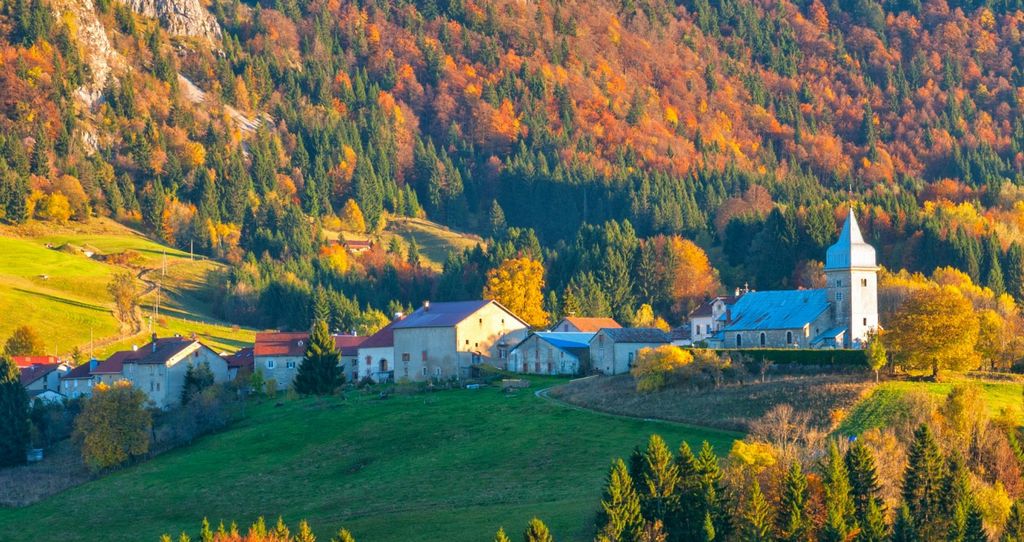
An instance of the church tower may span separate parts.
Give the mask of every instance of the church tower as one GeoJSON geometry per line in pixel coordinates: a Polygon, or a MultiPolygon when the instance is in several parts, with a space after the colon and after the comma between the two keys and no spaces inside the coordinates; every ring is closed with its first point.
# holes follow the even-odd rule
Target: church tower
{"type": "Polygon", "coordinates": [[[852,207],[837,242],[827,249],[825,268],[829,299],[832,304],[834,317],[834,326],[846,329],[843,346],[847,348],[863,348],[869,332],[878,329],[877,272],[875,248],[865,242],[853,212],[852,207]]]}

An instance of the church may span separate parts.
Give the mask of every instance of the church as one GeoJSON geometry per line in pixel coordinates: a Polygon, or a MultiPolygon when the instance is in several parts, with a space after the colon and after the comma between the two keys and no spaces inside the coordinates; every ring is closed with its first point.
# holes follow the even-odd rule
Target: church
{"type": "Polygon", "coordinates": [[[733,298],[716,298],[719,307],[713,333],[706,339],[709,347],[720,348],[863,348],[870,333],[878,328],[877,271],[875,248],[865,242],[852,209],[851,209],[837,242],[827,249],[824,269],[827,283],[825,288],[781,291],[752,291],[733,298]]]}

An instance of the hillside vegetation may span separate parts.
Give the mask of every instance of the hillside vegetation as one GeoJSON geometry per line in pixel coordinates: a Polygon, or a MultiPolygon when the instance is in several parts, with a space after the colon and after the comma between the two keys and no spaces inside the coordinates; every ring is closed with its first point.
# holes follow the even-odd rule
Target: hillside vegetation
{"type": "MultiPolygon", "coordinates": [[[[724,456],[737,434],[665,423],[623,419],[569,409],[537,398],[529,388],[509,395],[492,388],[395,396],[380,401],[375,393],[350,392],[348,398],[291,399],[278,406],[271,400],[251,408],[246,419],[222,433],[206,437],[191,445],[65,492],[27,508],[0,511],[0,524],[20,527],[0,530],[0,541],[13,542],[43,539],[59,531],[63,540],[156,540],[162,532],[194,531],[204,516],[247,524],[260,515],[276,518],[279,514],[292,523],[306,517],[317,532],[330,532],[342,524],[363,541],[433,540],[474,541],[502,526],[516,530],[536,514],[549,523],[562,540],[585,540],[592,535],[594,507],[610,460],[628,454],[634,445],[657,431],[676,447],[683,439],[697,448],[705,438],[724,456]]],[[[534,388],[559,381],[536,379],[534,388]]]]}

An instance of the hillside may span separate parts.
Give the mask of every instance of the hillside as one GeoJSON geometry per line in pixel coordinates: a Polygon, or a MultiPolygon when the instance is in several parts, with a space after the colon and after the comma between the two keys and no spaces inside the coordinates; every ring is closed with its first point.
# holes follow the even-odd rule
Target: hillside
{"type": "Polygon", "coordinates": [[[316,532],[328,532],[343,524],[361,541],[448,540],[455,542],[481,540],[503,525],[512,532],[535,515],[543,518],[563,540],[588,540],[603,481],[612,458],[628,456],[632,447],[657,431],[675,448],[683,439],[697,446],[706,438],[724,455],[736,434],[659,422],[622,419],[569,409],[533,396],[535,387],[561,383],[552,379],[536,379],[533,388],[507,395],[495,388],[394,396],[380,401],[375,393],[350,392],[347,398],[289,400],[279,407],[270,400],[250,409],[244,421],[186,447],[65,492],[30,507],[14,510],[0,509],[0,523],[20,528],[0,530],[0,541],[13,542],[43,539],[59,531],[63,540],[92,540],[101,533],[105,540],[155,540],[163,532],[195,531],[203,516],[246,524],[260,514],[293,522],[306,517],[316,532]]]}
{"type": "Polygon", "coordinates": [[[0,229],[0,250],[6,256],[0,260],[0,311],[19,316],[0,320],[0,337],[5,337],[21,324],[36,328],[46,342],[46,352],[66,355],[77,345],[87,356],[91,353],[101,358],[113,351],[144,342],[148,339],[150,320],[157,302],[156,283],[160,284],[160,315],[153,321],[154,331],[162,336],[178,333],[185,335],[195,332],[213,348],[233,351],[252,339],[254,332],[229,326],[212,317],[209,274],[223,272],[223,265],[203,258],[193,259],[187,253],[152,242],[137,232],[109,220],[97,220],[88,224],[65,228],[43,227],[39,225],[0,229]],[[145,317],[144,329],[134,337],[117,321],[107,286],[114,274],[127,271],[137,276],[142,313],[145,317]],[[127,261],[108,261],[105,257],[131,254],[127,261]]]}

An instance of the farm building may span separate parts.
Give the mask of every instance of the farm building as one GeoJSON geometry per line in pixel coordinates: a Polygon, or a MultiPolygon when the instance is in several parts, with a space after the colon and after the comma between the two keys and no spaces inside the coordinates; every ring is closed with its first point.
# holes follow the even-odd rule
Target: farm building
{"type": "MultiPolygon", "coordinates": [[[[261,372],[265,380],[275,380],[279,389],[286,389],[290,387],[302,362],[309,339],[309,332],[267,332],[257,334],[253,350],[253,370],[261,372]]],[[[341,367],[349,367],[357,354],[357,347],[367,338],[351,335],[335,334],[333,338],[341,356],[341,367]]],[[[351,375],[346,372],[346,379],[351,375]]]]}
{"type": "Polygon", "coordinates": [[[629,372],[638,351],[643,348],[654,348],[671,343],[671,338],[663,331],[656,328],[620,328],[618,329],[603,329],[595,333],[589,343],[590,353],[590,362],[593,370],[606,375],[621,374],[629,372]]]}
{"type": "Polygon", "coordinates": [[[595,333],[601,329],[610,328],[621,328],[621,325],[612,318],[602,317],[583,317],[569,316],[564,318],[551,328],[551,332],[578,332],[595,333]]]}
{"type": "Polygon", "coordinates": [[[226,361],[218,354],[197,340],[178,337],[158,338],[154,335],[153,340],[147,345],[137,350],[132,351],[132,355],[124,359],[122,373],[124,379],[129,381],[134,387],[143,391],[157,408],[166,409],[180,404],[187,368],[191,366],[208,365],[214,377],[215,384],[228,381],[228,366],[226,361]]]}
{"type": "Polygon", "coordinates": [[[511,350],[506,366],[509,371],[533,374],[560,375],[573,375],[583,373],[589,364],[589,341],[595,334],[591,332],[534,332],[511,350]]]}

